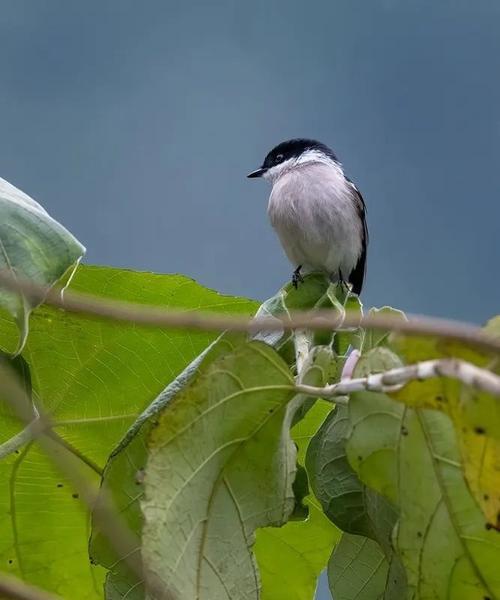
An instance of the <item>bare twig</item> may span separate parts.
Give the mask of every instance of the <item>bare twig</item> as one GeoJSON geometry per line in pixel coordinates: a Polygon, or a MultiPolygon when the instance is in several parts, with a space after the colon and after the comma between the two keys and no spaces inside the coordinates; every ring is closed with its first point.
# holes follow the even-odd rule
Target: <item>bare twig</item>
{"type": "MultiPolygon", "coordinates": [[[[465,361],[454,359],[436,359],[422,362],[389,370],[383,373],[373,374],[361,378],[347,379],[322,388],[300,384],[295,386],[296,391],[317,397],[328,399],[346,395],[363,390],[382,392],[390,392],[397,391],[405,384],[413,380],[424,380],[436,377],[447,377],[458,380],[476,389],[500,397],[500,376],[465,361]]],[[[343,399],[342,404],[348,401],[343,399]]]]}
{"type": "Polygon", "coordinates": [[[0,285],[10,290],[17,291],[37,301],[43,301],[53,306],[90,317],[129,322],[148,327],[170,328],[215,331],[227,330],[254,333],[258,331],[282,331],[284,327],[291,330],[306,329],[313,331],[344,329],[359,327],[367,329],[389,331],[421,336],[433,336],[465,343],[480,350],[496,354],[500,353],[500,338],[486,333],[476,326],[442,319],[419,316],[409,316],[407,320],[385,314],[368,314],[362,317],[356,312],[348,312],[340,318],[338,312],[329,310],[318,310],[306,312],[296,312],[286,315],[250,319],[245,317],[197,311],[172,310],[159,307],[99,298],[66,290],[62,298],[60,288],[48,289],[26,281],[21,282],[5,271],[0,271],[0,285]]]}
{"type": "Polygon", "coordinates": [[[4,599],[21,600],[61,600],[60,596],[53,595],[43,590],[27,584],[16,578],[2,574],[0,577],[0,598],[4,599]]]}

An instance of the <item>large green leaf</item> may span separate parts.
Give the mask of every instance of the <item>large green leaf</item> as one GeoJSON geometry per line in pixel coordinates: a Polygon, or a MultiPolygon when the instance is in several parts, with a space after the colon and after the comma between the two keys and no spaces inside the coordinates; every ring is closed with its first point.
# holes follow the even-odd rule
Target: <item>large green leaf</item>
{"type": "MultiPolygon", "coordinates": [[[[397,477],[397,457],[398,443],[404,432],[402,428],[402,420],[405,407],[389,398],[386,394],[363,391],[351,395],[349,410],[350,435],[346,445],[347,458],[364,484],[388,498],[394,505],[398,504],[397,477]]],[[[386,348],[382,347],[370,351],[360,359],[355,370],[355,375],[361,377],[401,366],[401,360],[386,348]]]]}
{"type": "Polygon", "coordinates": [[[353,431],[346,406],[337,406],[334,412],[329,414],[310,444],[307,455],[307,467],[313,489],[319,500],[326,515],[346,533],[342,537],[340,546],[336,547],[328,566],[330,586],[336,600],[373,597],[378,598],[375,592],[382,591],[381,598],[399,600],[404,597],[406,587],[405,578],[399,559],[393,552],[391,537],[398,515],[390,502],[363,484],[348,462],[346,452],[346,444],[353,431]]]}
{"type": "MultiPolygon", "coordinates": [[[[395,508],[386,498],[365,485],[349,463],[346,446],[353,435],[353,426],[352,411],[345,406],[339,405],[326,419],[309,446],[306,463],[313,490],[320,501],[326,515],[345,532],[331,558],[328,567],[330,586],[336,600],[360,598],[381,598],[399,600],[406,596],[406,579],[401,563],[392,546],[391,539],[397,516],[395,508]]],[[[361,337],[364,352],[386,342],[388,336],[383,332],[377,335],[366,333],[361,337]]],[[[356,375],[362,376],[364,359],[360,359],[356,369],[356,375]]],[[[389,308],[380,309],[401,316],[399,312],[389,308]]],[[[395,365],[389,360],[383,366],[388,369],[395,365]]],[[[370,431],[369,437],[377,433],[370,431]]],[[[385,349],[380,350],[385,356],[385,349]]]]}
{"type": "MultiPolygon", "coordinates": [[[[100,467],[104,465],[110,453],[143,409],[155,399],[174,377],[214,339],[214,334],[184,332],[142,328],[132,324],[120,324],[95,320],[43,306],[32,313],[31,332],[23,355],[30,366],[36,402],[50,412],[60,435],[100,467]]],[[[89,518],[74,489],[61,477],[34,444],[20,447],[18,443],[0,462],[0,476],[5,483],[0,494],[0,564],[9,572],[68,597],[74,597],[76,581],[80,599],[102,598],[102,569],[90,565],[88,555],[89,518]]],[[[140,273],[110,268],[80,266],[74,278],[71,289],[92,293],[98,296],[192,310],[197,308],[250,315],[256,310],[256,303],[243,299],[222,296],[183,276],[140,273]]],[[[4,347],[13,347],[17,335],[10,319],[0,319],[0,338],[4,347]]],[[[20,433],[19,425],[3,417],[0,421],[0,445],[20,433]]],[[[84,466],[98,483],[99,475],[84,466]]]]}
{"type": "MultiPolygon", "coordinates": [[[[56,221],[36,201],[0,177],[0,270],[6,270],[15,277],[26,279],[45,287],[50,287],[60,279],[70,268],[75,266],[86,250],[75,237],[56,221]]],[[[13,315],[20,329],[19,341],[10,347],[18,352],[22,350],[28,334],[28,320],[31,310],[42,301],[42,297],[35,301],[19,293],[0,289],[0,306],[6,309],[13,315]]]]}
{"type": "Polygon", "coordinates": [[[253,342],[236,348],[233,352],[220,357],[205,369],[202,364],[194,381],[178,394],[160,415],[149,437],[149,450],[145,473],[145,493],[141,504],[144,516],[142,551],[145,566],[150,576],[159,581],[179,600],[244,599],[259,598],[258,574],[251,551],[256,528],[268,525],[280,525],[286,522],[294,503],[292,484],[295,472],[296,451],[289,434],[291,418],[287,405],[293,396],[293,380],[286,365],[270,347],[259,342],[253,342]]]}
{"type": "Polygon", "coordinates": [[[346,452],[346,444],[352,434],[352,429],[346,406],[337,406],[334,412],[328,416],[310,444],[307,455],[307,469],[313,490],[328,517],[345,532],[366,536],[378,541],[390,553],[390,537],[397,515],[395,510],[386,500],[367,488],[360,480],[348,462],[346,452]]]}
{"type": "MultiPolygon", "coordinates": [[[[313,592],[318,575],[325,566],[331,548],[338,534],[335,528],[325,519],[312,498],[308,498],[309,516],[306,521],[290,523],[281,529],[260,529],[255,550],[263,578],[263,597],[275,598],[277,593],[287,594],[294,588],[299,598],[309,598],[313,592]],[[271,573],[280,572],[284,563],[287,572],[293,573],[290,584],[284,588],[271,573]],[[310,547],[304,546],[304,535],[311,539],[310,547]]],[[[116,503],[132,529],[140,536],[142,528],[142,516],[139,504],[143,489],[137,479],[137,473],[147,461],[146,441],[159,411],[168,410],[174,397],[190,380],[200,368],[201,360],[205,369],[215,360],[234,349],[235,338],[225,335],[204,356],[197,360],[172,384],[159,396],[157,401],[142,415],[113,454],[106,468],[104,480],[104,485],[112,494],[116,503]]],[[[91,546],[93,559],[110,568],[106,586],[108,598],[119,598],[125,595],[129,598],[142,598],[144,593],[142,585],[95,529],[91,546]]],[[[287,409],[286,421],[298,420],[293,429],[300,457],[304,456],[308,441],[320,424],[331,405],[323,401],[308,413],[311,404],[307,398],[297,396],[287,409]],[[305,419],[299,420],[306,414],[305,419]]],[[[330,379],[333,357],[330,348],[316,348],[306,366],[303,380],[312,385],[323,385],[330,379]]],[[[210,430],[205,435],[212,435],[210,430]]]]}
{"type": "Polygon", "coordinates": [[[318,503],[311,495],[304,500],[310,514],[305,521],[290,521],[280,528],[268,528],[258,531],[255,548],[262,584],[262,600],[313,600],[318,578],[327,565],[332,549],[339,540],[340,533],[326,517],[318,503]]]}
{"type": "MultiPolygon", "coordinates": [[[[304,501],[308,514],[305,519],[290,521],[280,528],[269,527],[257,530],[255,550],[262,582],[262,600],[309,600],[313,597],[319,575],[325,568],[332,549],[338,540],[340,532],[326,517],[313,494],[309,494],[304,501]]],[[[290,410],[296,410],[295,417],[300,416],[291,431],[293,439],[297,446],[297,457],[299,468],[304,468],[305,457],[309,443],[326,417],[332,410],[332,404],[319,400],[311,408],[309,402],[299,397],[290,406],[290,410]],[[309,405],[309,409],[304,416],[303,410],[309,405]]],[[[321,386],[326,384],[329,379],[332,367],[333,353],[328,347],[317,347],[304,371],[303,382],[310,385],[321,386]]]]}
{"type": "MultiPolygon", "coordinates": [[[[463,384],[459,381],[445,378],[434,378],[423,382],[412,382],[392,396],[409,406],[421,408],[434,408],[442,411],[449,415],[453,422],[458,439],[465,474],[468,484],[490,525],[500,531],[500,403],[497,398],[483,392],[479,392],[463,384]]],[[[462,344],[455,342],[446,342],[433,339],[412,339],[399,336],[394,341],[394,347],[406,362],[415,362],[432,358],[461,358],[478,366],[500,372],[498,357],[478,352],[462,344]]],[[[498,335],[498,317],[490,320],[485,329],[489,334],[498,335]]]]}
{"type": "MultiPolygon", "coordinates": [[[[111,496],[115,506],[128,526],[140,539],[142,535],[143,518],[140,503],[143,495],[144,469],[148,458],[147,440],[156,422],[157,415],[172,402],[174,396],[187,386],[196,375],[202,364],[205,369],[217,359],[234,350],[240,344],[245,342],[244,337],[225,334],[209,346],[188,365],[159,395],[152,404],[148,406],[130,428],[124,437],[112,453],[105,467],[102,483],[103,490],[111,496]]],[[[143,582],[131,571],[121,555],[117,555],[116,551],[101,533],[95,523],[92,532],[90,550],[93,561],[102,565],[109,570],[105,583],[106,599],[117,599],[126,597],[130,600],[145,598],[143,582]]],[[[138,546],[137,553],[142,550],[138,546]]]]}
{"type": "MultiPolygon", "coordinates": [[[[353,431],[347,446],[349,460],[363,482],[384,494],[399,507],[399,521],[392,541],[405,567],[411,596],[416,599],[439,598],[481,600],[498,597],[500,593],[500,537],[486,522],[465,481],[457,438],[452,422],[447,415],[438,411],[408,408],[383,394],[364,392],[351,395],[350,409],[353,431]]],[[[377,372],[390,361],[386,349],[376,349],[361,360],[358,373],[377,372]]],[[[407,405],[415,406],[415,399],[408,397],[407,405]]],[[[403,393],[410,394],[412,388],[408,387],[403,393]]]]}
{"type": "MultiPolygon", "coordinates": [[[[180,378],[165,390],[135,424],[110,459],[105,472],[104,485],[111,494],[131,527],[140,537],[142,528],[142,516],[139,504],[142,489],[137,482],[137,472],[147,461],[146,441],[156,414],[168,406],[175,394],[184,387],[199,367],[199,361],[195,361],[180,378]]],[[[311,554],[292,547],[297,541],[297,527],[278,531],[274,529],[267,534],[264,530],[259,530],[259,541],[257,545],[257,558],[261,549],[264,554],[269,552],[269,544],[263,543],[267,539],[273,545],[272,539],[281,538],[291,551],[288,557],[290,564],[297,564],[297,553],[310,554],[311,562],[302,561],[302,570],[297,572],[297,581],[303,581],[307,591],[314,588],[316,575],[326,563],[324,548],[330,543],[333,527],[327,524],[322,530],[322,546],[311,554]]],[[[99,534],[94,530],[91,547],[94,560],[110,568],[106,585],[108,597],[118,598],[127,593],[127,598],[143,598],[143,590],[141,584],[99,534]]],[[[277,314],[286,309],[282,299],[294,307],[314,304],[328,286],[323,277],[311,277],[297,291],[286,286],[274,299],[279,300],[277,308],[272,300],[264,304],[268,307],[260,313],[277,314]]],[[[334,359],[329,348],[316,348],[304,379],[312,384],[323,385],[330,377],[334,359]]],[[[300,421],[311,405],[311,401],[298,396],[290,406],[290,419],[300,422],[293,428],[301,438],[299,445],[299,454],[305,452],[305,445],[312,433],[307,438],[307,427],[319,427],[319,414],[316,410],[311,415],[315,420],[300,421]]],[[[230,350],[235,338],[224,337],[202,358],[205,367],[213,360],[230,350]]],[[[315,531],[317,542],[318,522],[324,521],[317,510],[313,517],[301,523],[305,533],[315,531]]],[[[269,586],[264,582],[264,595],[269,586]]],[[[278,560],[278,554],[273,551],[272,556],[278,560]]],[[[274,341],[265,336],[267,343],[274,341]]],[[[270,562],[269,569],[275,569],[270,562]]],[[[275,585],[269,593],[274,593],[275,585]]]]}

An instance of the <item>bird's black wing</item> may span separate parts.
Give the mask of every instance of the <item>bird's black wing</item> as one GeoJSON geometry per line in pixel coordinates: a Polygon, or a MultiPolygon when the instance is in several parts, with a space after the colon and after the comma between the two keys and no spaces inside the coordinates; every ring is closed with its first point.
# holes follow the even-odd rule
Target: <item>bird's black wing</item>
{"type": "Polygon", "coordinates": [[[366,207],[362,195],[354,184],[350,182],[353,192],[353,197],[359,217],[362,222],[362,250],[356,265],[349,275],[348,283],[352,284],[352,288],[353,292],[359,295],[362,289],[366,271],[366,260],[368,241],[368,231],[366,219],[366,207]]]}

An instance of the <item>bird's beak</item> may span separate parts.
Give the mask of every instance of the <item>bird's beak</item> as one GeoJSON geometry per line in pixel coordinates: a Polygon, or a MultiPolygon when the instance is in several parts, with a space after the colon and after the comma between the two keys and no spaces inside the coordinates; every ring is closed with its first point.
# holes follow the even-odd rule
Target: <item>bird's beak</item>
{"type": "Polygon", "coordinates": [[[253,171],[246,176],[249,178],[255,178],[262,177],[267,170],[266,168],[261,167],[253,171]]]}

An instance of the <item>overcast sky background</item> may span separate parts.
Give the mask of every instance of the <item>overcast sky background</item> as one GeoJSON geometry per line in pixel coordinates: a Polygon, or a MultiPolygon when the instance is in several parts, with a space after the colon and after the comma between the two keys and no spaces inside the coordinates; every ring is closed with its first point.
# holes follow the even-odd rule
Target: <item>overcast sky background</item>
{"type": "Polygon", "coordinates": [[[499,291],[500,3],[496,0],[328,0],[304,3],[298,0],[237,2],[233,0],[214,1],[120,0],[72,2],[65,0],[3,0],[1,21],[0,152],[1,175],[37,199],[88,247],[87,261],[145,270],[185,273],[222,292],[265,299],[289,278],[291,269],[266,218],[268,187],[264,182],[244,178],[274,144],[292,136],[315,136],[334,148],[366,199],[371,237],[364,301],[368,305],[391,304],[409,311],[480,321],[500,311],[499,291]]]}
{"type": "Polygon", "coordinates": [[[289,277],[291,270],[266,219],[268,185],[244,177],[278,141],[295,136],[316,137],[334,148],[366,199],[371,237],[364,301],[368,305],[390,304],[409,311],[480,321],[500,311],[499,243],[500,41],[500,3],[496,0],[378,0],[268,1],[134,1],[2,0],[0,24],[0,155],[1,175],[37,199],[88,247],[87,261],[159,272],[182,272],[222,292],[264,299],[274,293],[289,277]]]}

